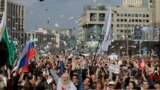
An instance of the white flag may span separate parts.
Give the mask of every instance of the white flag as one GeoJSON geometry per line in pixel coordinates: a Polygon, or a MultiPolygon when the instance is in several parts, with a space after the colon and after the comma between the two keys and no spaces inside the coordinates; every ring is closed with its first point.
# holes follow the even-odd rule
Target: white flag
{"type": "Polygon", "coordinates": [[[104,35],[104,38],[99,51],[101,52],[108,51],[108,48],[110,44],[111,46],[111,40],[112,42],[111,37],[111,32],[112,34],[111,30],[112,16],[112,11],[110,6],[106,14],[105,21],[105,22],[102,29],[102,35],[104,35]]]}
{"type": "Polygon", "coordinates": [[[109,8],[105,15],[105,20],[102,30],[102,35],[104,35],[108,34],[109,31],[111,26],[112,16],[112,10],[110,6],[109,8]]]}

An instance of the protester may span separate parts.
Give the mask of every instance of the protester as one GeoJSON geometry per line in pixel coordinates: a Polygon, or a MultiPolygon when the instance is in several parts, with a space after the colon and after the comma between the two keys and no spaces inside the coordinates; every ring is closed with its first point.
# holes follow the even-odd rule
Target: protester
{"type": "MultiPolygon", "coordinates": [[[[71,56],[67,53],[61,53],[54,55],[48,54],[47,56],[39,55],[34,56],[30,61],[29,59],[28,66],[29,66],[28,71],[22,74],[22,75],[6,66],[6,65],[1,66],[0,71],[0,89],[7,90],[47,90],[45,89],[52,90],[93,90],[91,89],[100,90],[109,90],[120,89],[133,90],[133,89],[137,90],[141,90],[154,89],[159,90],[160,88],[160,71],[158,62],[159,62],[157,57],[150,57],[146,58],[146,57],[137,58],[135,57],[129,58],[125,56],[117,58],[119,59],[117,60],[110,60],[107,55],[97,55],[95,59],[93,54],[85,56],[81,54],[74,54],[73,52],[71,56]]],[[[13,69],[16,65],[16,64],[11,68],[13,69]]]]}

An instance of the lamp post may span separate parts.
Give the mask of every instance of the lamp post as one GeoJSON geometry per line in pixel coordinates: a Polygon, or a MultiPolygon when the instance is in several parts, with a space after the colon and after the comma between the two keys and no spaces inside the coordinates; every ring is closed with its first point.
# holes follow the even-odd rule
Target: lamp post
{"type": "MultiPolygon", "coordinates": [[[[128,34],[126,35],[127,43],[127,57],[129,57],[128,50],[129,52],[129,43],[128,38],[128,34]]],[[[127,31],[129,31],[129,21],[131,20],[127,19],[127,31]]]]}
{"type": "Polygon", "coordinates": [[[127,43],[127,58],[129,54],[128,53],[128,46],[129,48],[128,44],[129,46],[128,41],[128,35],[126,35],[127,43]]]}
{"type": "Polygon", "coordinates": [[[142,40],[140,40],[139,43],[139,54],[141,58],[141,46],[142,40]]]}

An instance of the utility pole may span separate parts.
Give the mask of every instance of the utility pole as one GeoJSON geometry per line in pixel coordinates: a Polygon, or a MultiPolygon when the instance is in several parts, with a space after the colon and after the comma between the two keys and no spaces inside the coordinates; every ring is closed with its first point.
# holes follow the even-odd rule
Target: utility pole
{"type": "MultiPolygon", "coordinates": [[[[129,40],[128,35],[127,33],[126,37],[127,41],[127,57],[129,57],[128,50],[129,52],[129,43],[128,38],[129,40]]],[[[127,19],[127,31],[129,31],[129,21],[131,20],[127,19]]]]}

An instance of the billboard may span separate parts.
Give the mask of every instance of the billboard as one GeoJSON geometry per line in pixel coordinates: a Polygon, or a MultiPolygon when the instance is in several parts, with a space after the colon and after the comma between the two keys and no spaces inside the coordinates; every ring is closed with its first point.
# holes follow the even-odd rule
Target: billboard
{"type": "Polygon", "coordinates": [[[134,39],[137,40],[141,40],[142,38],[142,34],[143,32],[141,27],[135,27],[134,32],[134,39]]]}

